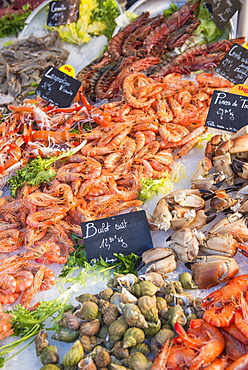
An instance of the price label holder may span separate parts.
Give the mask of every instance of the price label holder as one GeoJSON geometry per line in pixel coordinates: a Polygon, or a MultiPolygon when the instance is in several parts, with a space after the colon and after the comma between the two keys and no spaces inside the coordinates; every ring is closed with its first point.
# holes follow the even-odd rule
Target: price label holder
{"type": "Polygon", "coordinates": [[[86,252],[88,260],[103,258],[107,262],[115,262],[118,260],[112,253],[122,253],[123,255],[127,255],[133,253],[140,255],[146,250],[153,247],[151,236],[148,223],[145,212],[144,210],[140,211],[128,213],[115,216],[82,223],[81,225],[86,252]]]}
{"type": "Polygon", "coordinates": [[[51,66],[49,66],[46,70],[36,90],[36,94],[40,96],[44,99],[57,106],[60,108],[65,108],[70,106],[81,85],[81,82],[73,78],[67,74],[51,66]]]}
{"type": "Polygon", "coordinates": [[[213,20],[218,28],[222,30],[235,13],[240,9],[242,5],[240,1],[238,0],[204,0],[204,4],[208,9],[212,16],[213,20]]]}
{"type": "Polygon", "coordinates": [[[247,124],[248,116],[248,97],[242,95],[232,94],[232,93],[215,90],[212,97],[206,122],[206,126],[213,128],[234,132],[238,131],[242,127],[247,124]]]}
{"type": "Polygon", "coordinates": [[[226,54],[216,69],[216,72],[235,84],[235,85],[244,83],[248,76],[248,50],[244,47],[238,44],[234,44],[231,48],[226,54]]]}
{"type": "Polygon", "coordinates": [[[79,17],[79,10],[80,0],[61,0],[57,1],[54,1],[50,2],[49,6],[49,10],[47,20],[47,26],[58,26],[67,24],[72,23],[77,21],[79,17]]]}

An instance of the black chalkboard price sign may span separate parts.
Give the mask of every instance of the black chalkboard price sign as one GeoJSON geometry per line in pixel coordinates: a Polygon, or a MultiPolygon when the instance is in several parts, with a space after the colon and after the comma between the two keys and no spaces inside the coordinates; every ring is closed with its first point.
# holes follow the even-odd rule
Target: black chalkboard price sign
{"type": "Polygon", "coordinates": [[[216,69],[216,72],[235,84],[243,84],[248,77],[248,50],[242,46],[238,44],[234,44],[231,48],[226,54],[222,60],[218,65],[216,69]]]}
{"type": "Polygon", "coordinates": [[[212,15],[212,17],[216,25],[220,30],[223,29],[228,22],[231,18],[236,12],[236,11],[240,9],[242,5],[239,0],[204,0],[204,4],[208,9],[212,15]]]}
{"type": "Polygon", "coordinates": [[[133,253],[140,255],[146,250],[153,247],[151,236],[148,223],[145,212],[146,211],[140,211],[128,213],[115,216],[82,223],[81,225],[86,252],[88,260],[103,258],[107,262],[114,262],[118,259],[112,253],[121,253],[127,255],[133,253]]]}
{"type": "Polygon", "coordinates": [[[243,95],[239,95],[221,91],[215,90],[212,97],[206,122],[206,126],[218,129],[223,130],[234,132],[238,131],[242,127],[248,124],[248,97],[243,95]]]}
{"type": "Polygon", "coordinates": [[[62,0],[58,1],[54,1],[50,2],[49,6],[49,10],[47,20],[47,26],[56,26],[63,25],[75,22],[78,20],[79,16],[79,10],[80,0],[62,0]]]}
{"type": "Polygon", "coordinates": [[[44,99],[57,106],[61,108],[69,107],[71,104],[75,96],[81,85],[81,82],[75,79],[55,68],[50,65],[46,70],[36,90],[36,94],[40,96],[44,99]]]}

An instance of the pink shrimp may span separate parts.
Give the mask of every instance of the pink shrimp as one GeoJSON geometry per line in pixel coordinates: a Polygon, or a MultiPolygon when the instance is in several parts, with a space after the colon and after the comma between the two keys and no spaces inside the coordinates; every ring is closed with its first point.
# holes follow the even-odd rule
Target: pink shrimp
{"type": "Polygon", "coordinates": [[[0,277],[0,293],[2,293],[4,295],[9,295],[15,292],[16,290],[16,284],[17,284],[15,279],[12,275],[5,273],[7,274],[1,274],[0,277]]]}
{"type": "Polygon", "coordinates": [[[53,208],[48,208],[44,210],[38,211],[29,215],[28,216],[26,220],[27,225],[33,227],[41,227],[50,225],[55,223],[65,217],[66,213],[68,209],[64,207],[65,208],[59,207],[51,207],[53,208]]]}
{"type": "Polygon", "coordinates": [[[13,334],[14,332],[11,326],[11,320],[12,318],[10,314],[4,312],[0,312],[0,340],[1,340],[13,334]]]}
{"type": "Polygon", "coordinates": [[[34,276],[33,276],[32,272],[25,270],[17,272],[11,275],[15,276],[14,277],[16,281],[16,292],[21,292],[25,290],[30,287],[33,281],[34,276]]]}

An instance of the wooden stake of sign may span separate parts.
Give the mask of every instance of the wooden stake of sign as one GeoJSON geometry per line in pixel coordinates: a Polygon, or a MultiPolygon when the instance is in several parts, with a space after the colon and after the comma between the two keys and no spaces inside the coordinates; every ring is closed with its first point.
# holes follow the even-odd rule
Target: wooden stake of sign
{"type": "Polygon", "coordinates": [[[113,255],[113,253],[121,253],[127,255],[133,253],[140,255],[146,250],[153,247],[151,236],[148,223],[146,216],[145,211],[137,211],[106,218],[85,222],[81,224],[85,247],[88,260],[103,258],[107,262],[113,262],[117,260],[113,255]]]}
{"type": "Polygon", "coordinates": [[[241,95],[234,94],[221,91],[215,90],[212,97],[206,122],[206,126],[218,129],[223,130],[234,132],[238,131],[242,127],[248,124],[248,97],[241,95]]]}

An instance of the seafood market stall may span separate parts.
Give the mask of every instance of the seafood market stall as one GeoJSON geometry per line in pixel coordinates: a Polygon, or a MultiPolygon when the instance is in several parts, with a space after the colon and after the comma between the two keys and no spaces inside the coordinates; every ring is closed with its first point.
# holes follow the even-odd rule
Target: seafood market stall
{"type": "MultiPolygon", "coordinates": [[[[210,366],[231,370],[248,364],[247,344],[248,336],[246,317],[247,305],[247,178],[247,126],[246,46],[240,24],[242,5],[228,1],[228,8],[234,15],[218,28],[213,20],[215,7],[212,3],[213,17],[201,1],[177,2],[147,1],[139,0],[125,14],[116,2],[110,3],[118,16],[110,35],[84,33],[84,41],[70,45],[67,40],[80,37],[71,23],[55,25],[43,28],[50,1],[45,1],[30,14],[25,28],[14,42],[1,48],[1,79],[0,166],[2,195],[0,199],[0,300],[2,308],[0,315],[0,365],[5,369],[29,368],[46,370],[67,369],[149,370],[168,368],[201,369],[210,366]]],[[[88,19],[98,21],[91,28],[106,31],[106,24],[99,18],[105,11],[94,8],[88,19]]]]}

